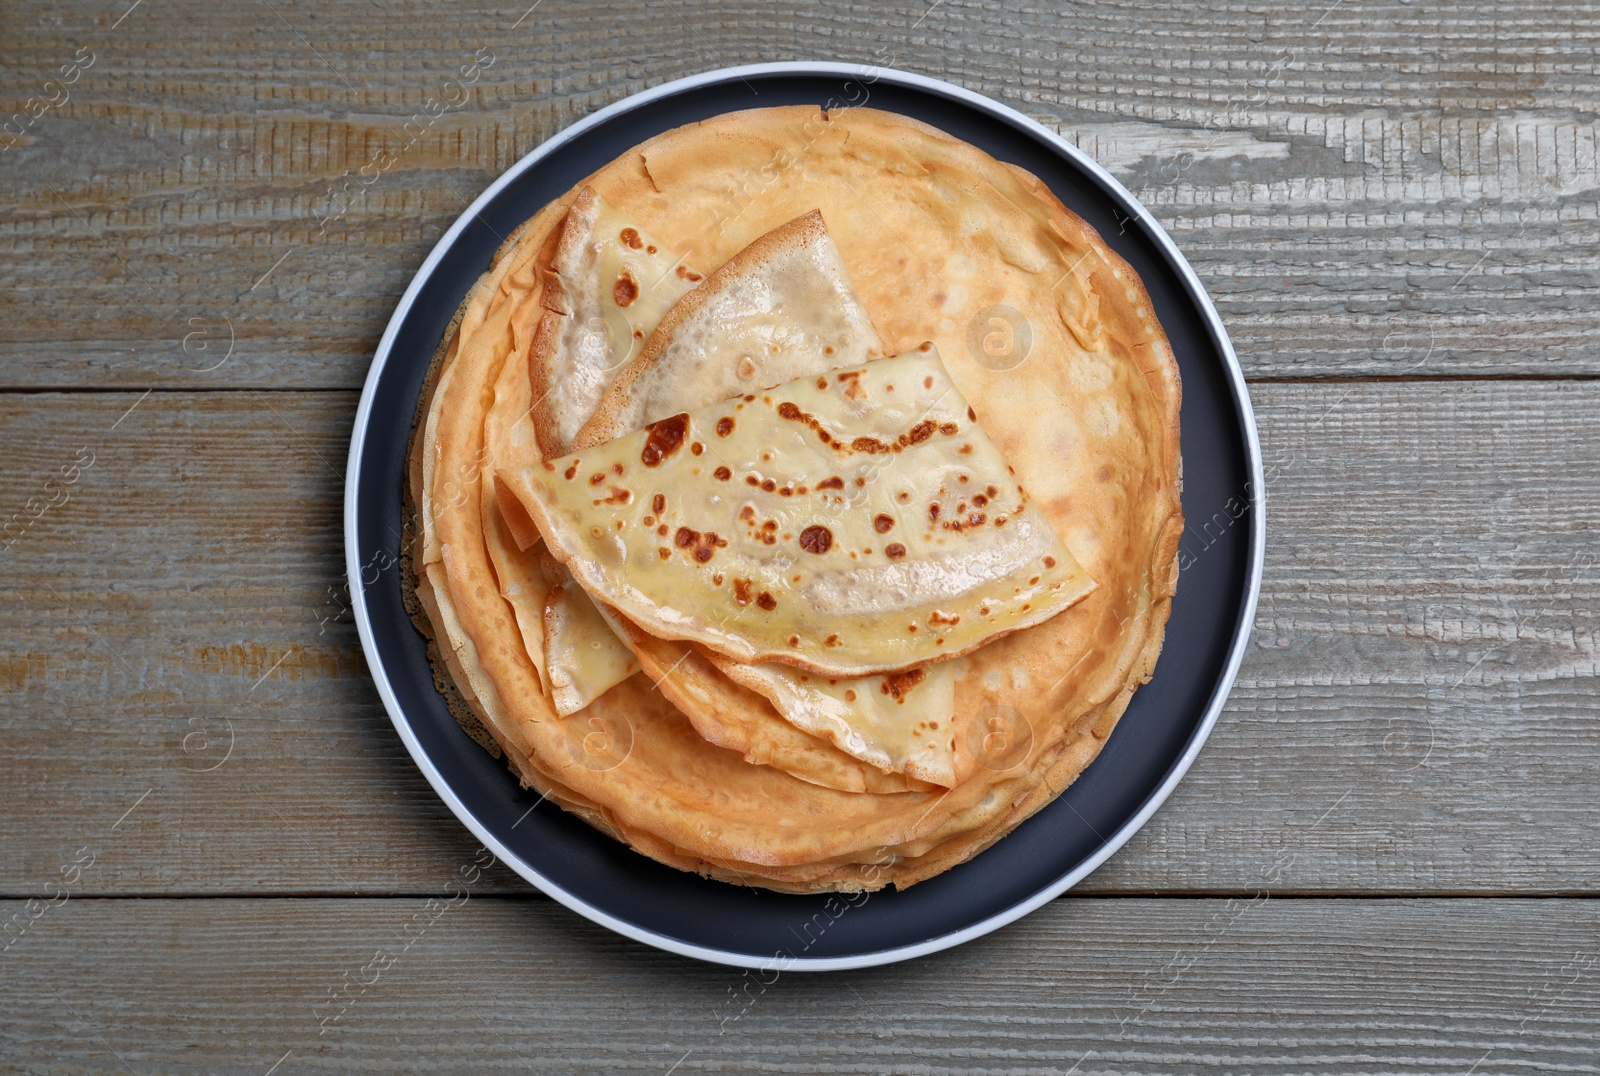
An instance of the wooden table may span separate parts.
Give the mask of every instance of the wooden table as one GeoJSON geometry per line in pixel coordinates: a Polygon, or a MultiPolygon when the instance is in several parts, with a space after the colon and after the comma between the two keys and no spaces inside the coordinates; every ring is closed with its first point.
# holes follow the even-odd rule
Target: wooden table
{"type": "Polygon", "coordinates": [[[17,935],[0,958],[0,1069],[235,1072],[513,1068],[550,1072],[1600,1072],[1600,689],[1595,622],[1600,593],[1600,211],[1596,140],[1600,11],[1591,3],[1095,3],[1057,9],[957,0],[901,5],[575,2],[440,5],[410,0],[265,0],[237,5],[149,0],[17,0],[0,7],[0,107],[20,116],[0,142],[0,517],[0,682],[6,750],[0,832],[0,912],[17,935]],[[342,587],[341,478],[356,398],[379,334],[408,279],[465,202],[541,139],[613,100],[674,77],[738,62],[799,58],[879,62],[952,80],[1019,108],[1088,150],[1152,207],[1213,293],[1250,379],[1269,469],[1270,541],[1256,632],[1229,707],[1186,782],[1142,833],[1078,889],[997,935],[905,966],[781,979],[756,991],[741,974],[651,951],[587,924],[496,866],[446,915],[432,903],[476,849],[405,755],[370,682],[342,587]],[[470,63],[482,71],[465,106],[434,118],[427,106],[470,63]],[[369,186],[350,181],[384,150],[399,158],[369,186]]]}

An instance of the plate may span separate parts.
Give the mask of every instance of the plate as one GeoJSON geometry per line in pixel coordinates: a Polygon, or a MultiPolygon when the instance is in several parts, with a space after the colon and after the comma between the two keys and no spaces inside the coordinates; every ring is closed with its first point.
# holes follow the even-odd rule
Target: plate
{"type": "Polygon", "coordinates": [[[491,185],[444,235],[404,293],[378,347],[356,415],[346,482],[346,556],[354,615],[374,680],[394,725],[422,772],[455,815],[503,862],[548,895],[586,917],[638,941],[695,958],[747,968],[824,970],[884,964],[948,948],[1008,924],[1068,889],[1106,860],[1147,821],[1184,775],[1217,719],[1240,663],[1260,588],[1264,534],[1262,465],[1252,412],[1241,370],[1216,312],[1191,268],[1150,214],[1107,172],[1062,138],[1005,105],[944,82],[888,69],[824,63],[778,63],[723,69],[662,85],[609,106],[547,140],[491,185]],[[1139,272],[1174,348],[1182,377],[1183,508],[1189,524],[1179,548],[1180,579],[1155,677],[1140,689],[1099,756],[1066,792],[979,857],[903,892],[794,896],[707,880],[657,864],[521,788],[512,773],[462,732],[434,686],[424,640],[405,612],[399,563],[406,451],[424,376],[457,307],[505,238],[528,217],[613,158],[665,130],[730,111],[787,104],[872,107],[915,117],[1034,173],[1139,272]]]}

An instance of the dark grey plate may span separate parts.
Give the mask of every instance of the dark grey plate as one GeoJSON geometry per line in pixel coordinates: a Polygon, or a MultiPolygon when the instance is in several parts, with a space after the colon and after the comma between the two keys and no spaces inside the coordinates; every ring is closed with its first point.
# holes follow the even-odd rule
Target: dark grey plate
{"type": "Polygon", "coordinates": [[[636,940],[697,958],[747,967],[827,969],[883,964],[953,946],[1009,923],[1071,886],[1110,856],[1149,818],[1188,768],[1219,714],[1241,658],[1259,590],[1264,534],[1260,453],[1245,384],[1225,332],[1199,281],[1165,233],[1119,183],[1070,144],[1010,108],[946,83],[895,71],[836,64],[786,63],[721,70],[663,85],[610,106],[545,142],[494,183],[442,238],[401,300],[377,351],[356,417],[347,477],[345,520],[347,563],[359,631],[378,689],[401,737],[443,801],[502,861],[561,903],[636,940]],[[1063,795],[975,860],[905,891],[840,898],[789,896],[702,879],[653,863],[552,806],[523,791],[503,763],[491,758],[459,729],[433,684],[425,646],[404,610],[398,565],[407,438],[425,373],[454,312],[505,236],[544,205],[622,152],[669,128],[734,110],[797,103],[842,107],[866,104],[920,119],[1037,175],[1131,264],[1143,280],[1174,348],[1182,375],[1183,508],[1190,525],[1180,548],[1180,581],[1156,674],[1137,694],[1099,757],[1063,795]]]}

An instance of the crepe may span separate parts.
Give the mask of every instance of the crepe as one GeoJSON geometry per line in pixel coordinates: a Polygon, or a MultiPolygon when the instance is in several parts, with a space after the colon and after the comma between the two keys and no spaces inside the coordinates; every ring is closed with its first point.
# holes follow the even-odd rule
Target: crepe
{"type": "Polygon", "coordinates": [[[545,575],[557,578],[547,593],[543,610],[544,652],[551,698],[557,713],[567,716],[581,710],[618,683],[639,671],[639,663],[631,650],[612,631],[587,593],[574,581],[569,573],[552,559],[545,575]]]}
{"type": "MultiPolygon", "coordinates": [[[[672,306],[704,277],[586,186],[578,191],[564,218],[549,264],[541,267],[540,315],[530,343],[513,350],[528,355],[526,380],[520,377],[522,363],[506,362],[496,386],[496,409],[486,428],[485,447],[490,459],[526,459],[538,454],[559,454],[589,416],[617,370],[638,354],[645,339],[672,306]]],[[[527,587],[517,584],[501,592],[517,610],[519,627],[537,667],[541,662],[558,713],[572,714],[639,669],[637,662],[564,569],[545,570],[549,586],[537,625],[528,614],[527,587]]],[[[516,504],[494,493],[485,498],[497,502],[502,523],[525,551],[537,540],[537,529],[516,504]]],[[[528,566],[510,554],[494,557],[497,575],[526,574],[528,566]]],[[[526,332],[527,317],[519,311],[512,323],[513,333],[526,332]]],[[[493,509],[485,508],[485,529],[493,528],[493,509]]]]}
{"type": "Polygon", "coordinates": [[[639,357],[618,375],[573,443],[574,448],[603,443],[688,407],[695,407],[825,370],[857,364],[882,353],[879,338],[857,296],[820,211],[814,209],[762,235],[735,254],[684,301],[679,302],[657,326],[639,357]]]}
{"type": "Polygon", "coordinates": [[[1043,622],[1085,596],[1094,586],[1016,481],[928,343],[903,355],[796,381],[662,420],[618,439],[499,476],[534,520],[549,546],[590,592],[654,635],[694,642],[741,662],[779,661],[825,677],[855,677],[905,671],[973,650],[1004,634],[1043,622]]]}
{"type": "Polygon", "coordinates": [[[493,269],[472,289],[457,316],[452,343],[445,347],[446,365],[440,370],[410,470],[418,519],[411,565],[417,578],[415,593],[425,612],[451,679],[479,725],[508,756],[514,756],[519,741],[513,716],[501,702],[494,678],[479,657],[479,641],[458,615],[473,608],[475,603],[461,604],[449,586],[450,562],[479,580],[476,604],[486,604],[493,593],[501,610],[508,610],[492,568],[484,560],[483,534],[495,531],[499,517],[481,497],[480,485],[492,474],[481,448],[484,423],[492,398],[493,379],[473,376],[479,370],[495,370],[515,345],[511,316],[538,285],[532,266],[558,211],[550,207],[534,217],[503,247],[493,269]],[[456,532],[466,539],[453,545],[445,539],[456,532]],[[468,378],[458,381],[456,374],[468,367],[468,378]],[[455,410],[444,407],[449,400],[458,401],[455,410]],[[445,451],[469,444],[469,451],[445,451]]]}
{"type": "Polygon", "coordinates": [[[778,663],[744,664],[711,654],[710,661],[727,679],[766,698],[791,725],[828,741],[847,754],[889,772],[900,773],[944,787],[954,787],[966,774],[970,753],[960,751],[955,735],[955,685],[959,661],[944,661],[892,674],[846,679],[823,677],[778,663]]]}
{"type": "Polygon", "coordinates": [[[617,372],[640,352],[647,337],[679,299],[702,280],[702,275],[588,187],[579,189],[567,214],[550,265],[544,272],[543,313],[529,357],[534,398],[532,405],[542,453],[549,456],[564,454],[582,424],[587,421],[617,372]]]}
{"type": "MultiPolygon", "coordinates": [[[[483,514],[494,489],[482,471],[484,420],[510,347],[495,342],[501,324],[486,311],[518,294],[520,272],[550,241],[568,198],[543,211],[499,257],[487,282],[470,296],[419,433],[417,587],[447,670],[525,780],[600,828],[665,863],[733,881],[791,891],[854,890],[913,884],[976,854],[1056,795],[1090,762],[1155,661],[1176,575],[1179,390],[1173,358],[1136,276],[1036,180],[924,125],[865,108],[827,115],[800,106],[735,114],[667,133],[590,176],[587,184],[697,266],[720,265],[769,229],[821,206],[855,291],[891,354],[931,336],[995,447],[1098,588],[1066,612],[956,659],[956,744],[971,755],[971,772],[948,791],[860,792],[819,787],[711,743],[663,692],[636,675],[567,720],[556,717],[495,578],[489,549],[510,537],[484,529],[483,514]],[[966,346],[973,325],[988,328],[993,318],[1027,328],[1030,348],[998,365],[988,349],[966,346]],[[736,214],[729,192],[775,160],[782,163],[760,197],[736,214]]],[[[698,697],[716,667],[689,660],[669,677],[681,699],[698,697]]]]}
{"type": "MultiPolygon", "coordinates": [[[[806,782],[843,791],[877,793],[935,790],[935,784],[861,760],[781,716],[762,673],[794,673],[781,666],[739,666],[740,670],[754,674],[752,686],[743,686],[717,669],[715,659],[688,645],[655,638],[601,607],[619,637],[625,639],[660,694],[686,716],[697,732],[711,744],[739,753],[748,764],[770,766],[806,782]]],[[[918,701],[934,712],[942,700],[934,690],[918,701]]],[[[844,686],[832,688],[843,694],[844,686]]]]}
{"type": "MultiPolygon", "coordinates": [[[[432,508],[422,520],[419,548],[439,550],[443,560],[418,578],[418,596],[432,602],[431,623],[451,626],[451,636],[461,638],[465,661],[451,670],[473,710],[493,732],[525,782],[603,828],[664,861],[724,877],[794,889],[873,888],[881,884],[845,851],[832,862],[811,853],[817,834],[800,834],[786,846],[765,847],[761,831],[790,811],[817,817],[851,801],[847,794],[831,792],[762,767],[728,768],[733,757],[701,740],[671,707],[626,681],[587,708],[582,721],[556,722],[519,637],[502,618],[498,630],[484,630],[499,608],[483,586],[487,563],[474,564],[471,520],[477,507],[473,485],[444,483],[449,499],[418,497],[432,508]],[[745,792],[754,798],[702,834],[674,831],[673,821],[704,807],[711,789],[726,788],[747,775],[757,783],[745,792]],[[622,796],[606,796],[607,785],[629,790],[622,796]]],[[[486,457],[466,403],[485,394],[467,387],[496,381],[495,367],[505,361],[509,314],[502,275],[485,281],[469,303],[462,343],[454,355],[453,375],[440,378],[420,454],[434,474],[482,474],[477,462],[486,457]]],[[[849,828],[875,847],[854,853],[872,863],[897,842],[872,841],[874,834],[903,837],[906,819],[883,818],[878,831],[860,825],[881,811],[881,799],[867,796],[854,810],[860,813],[849,828]]],[[[926,798],[910,792],[912,805],[926,798]]]]}
{"type": "MultiPolygon", "coordinates": [[[[484,488],[480,516],[482,532],[500,594],[511,607],[525,646],[547,690],[544,610],[551,584],[538,559],[539,533],[513,497],[500,497],[490,484],[484,488]]],[[[533,284],[535,278],[526,267],[523,286],[528,292],[509,313],[507,328],[511,334],[511,347],[493,388],[493,401],[484,421],[481,475],[490,476],[498,462],[530,458],[538,454],[529,413],[532,401],[526,361],[522,361],[532,343],[531,325],[538,321],[539,291],[533,284]]]]}

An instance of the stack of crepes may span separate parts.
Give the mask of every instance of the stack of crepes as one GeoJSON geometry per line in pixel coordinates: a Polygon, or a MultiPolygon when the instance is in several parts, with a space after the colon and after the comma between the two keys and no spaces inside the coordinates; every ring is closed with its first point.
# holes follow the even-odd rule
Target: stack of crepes
{"type": "Polygon", "coordinates": [[[1156,660],[1176,579],[1179,381],[1172,353],[1136,274],[1033,176],[914,120],[873,110],[788,107],[736,113],[671,131],[621,156],[525,223],[470,292],[438,354],[418,418],[410,475],[414,527],[408,566],[439,680],[463,724],[547,799],[659,862],[723,880],[795,892],[907,887],[975,856],[1061,792],[1090,763],[1156,660]]]}

